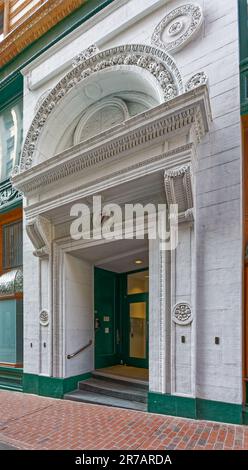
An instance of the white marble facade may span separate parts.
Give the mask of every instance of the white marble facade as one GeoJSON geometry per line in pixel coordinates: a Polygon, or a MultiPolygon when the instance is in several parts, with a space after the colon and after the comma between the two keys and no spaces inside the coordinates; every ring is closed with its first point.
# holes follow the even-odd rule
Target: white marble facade
{"type": "Polygon", "coordinates": [[[25,215],[27,228],[24,239],[24,372],[59,377],[68,377],[90,371],[94,366],[94,348],[89,349],[84,356],[69,362],[65,357],[93,337],[93,264],[84,258],[85,241],[71,241],[69,235],[69,208],[73,202],[88,200],[95,194],[103,194],[106,201],[129,202],[150,196],[180,205],[179,244],[176,251],[161,254],[157,241],[149,242],[150,272],[150,316],[149,387],[152,391],[240,404],[242,400],[242,241],[241,206],[241,161],[238,28],[237,2],[233,0],[201,0],[191,3],[174,0],[117,0],[48,50],[24,69],[24,133],[26,137],[20,166],[13,176],[14,185],[25,194],[25,215]],[[42,325],[43,312],[48,325],[42,325]],[[186,344],[182,343],[182,335],[187,337],[186,344]]]}

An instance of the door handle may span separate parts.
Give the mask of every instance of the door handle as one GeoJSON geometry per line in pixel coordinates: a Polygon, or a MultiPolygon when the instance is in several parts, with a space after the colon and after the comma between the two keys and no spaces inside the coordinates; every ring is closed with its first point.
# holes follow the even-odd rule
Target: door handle
{"type": "Polygon", "coordinates": [[[97,319],[96,317],[95,322],[95,331],[99,330],[100,326],[101,328],[101,323],[98,317],[97,319]]]}
{"type": "Polygon", "coordinates": [[[119,329],[117,329],[116,332],[116,344],[120,344],[120,338],[119,329]]]}

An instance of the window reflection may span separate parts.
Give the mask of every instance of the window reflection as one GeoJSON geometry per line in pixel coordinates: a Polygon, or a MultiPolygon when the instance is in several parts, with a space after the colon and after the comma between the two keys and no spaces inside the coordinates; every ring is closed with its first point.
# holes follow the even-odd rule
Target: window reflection
{"type": "Polygon", "coordinates": [[[146,293],[149,291],[149,271],[147,270],[145,271],[139,271],[128,275],[128,290],[128,295],[146,293]]]}
{"type": "Polygon", "coordinates": [[[4,10],[2,9],[0,9],[0,42],[3,38],[3,34],[4,18],[4,10]]]}
{"type": "Polygon", "coordinates": [[[0,146],[1,172],[0,176],[1,180],[3,180],[9,177],[11,173],[14,166],[19,164],[19,160],[21,151],[21,147],[23,134],[23,124],[22,105],[22,101],[20,101],[4,109],[0,114],[0,146]]]}
{"type": "Polygon", "coordinates": [[[137,358],[146,359],[146,302],[136,302],[129,305],[130,327],[130,340],[129,353],[130,357],[137,358]]]}

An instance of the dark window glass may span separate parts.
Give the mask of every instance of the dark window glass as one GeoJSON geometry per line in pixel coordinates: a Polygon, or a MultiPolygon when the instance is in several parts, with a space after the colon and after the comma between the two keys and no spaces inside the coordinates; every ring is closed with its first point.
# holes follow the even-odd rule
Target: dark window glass
{"type": "Polygon", "coordinates": [[[22,100],[18,100],[17,102],[5,108],[0,114],[0,180],[3,180],[9,177],[12,171],[13,167],[19,164],[23,134],[23,109],[22,100]]]}
{"type": "Polygon", "coordinates": [[[9,269],[17,267],[22,266],[23,262],[22,251],[22,221],[16,222],[11,224],[3,225],[3,269],[9,269]]]}
{"type": "Polygon", "coordinates": [[[4,17],[4,13],[2,9],[0,12],[0,35],[4,34],[3,33],[3,27],[4,17]]]}

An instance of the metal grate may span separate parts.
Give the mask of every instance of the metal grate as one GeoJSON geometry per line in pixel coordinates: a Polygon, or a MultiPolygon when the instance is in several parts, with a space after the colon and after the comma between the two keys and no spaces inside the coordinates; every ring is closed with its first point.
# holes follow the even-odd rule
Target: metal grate
{"type": "Polygon", "coordinates": [[[23,248],[22,225],[22,221],[11,223],[12,224],[3,225],[3,269],[9,269],[17,267],[22,266],[23,262],[23,248]]]}

